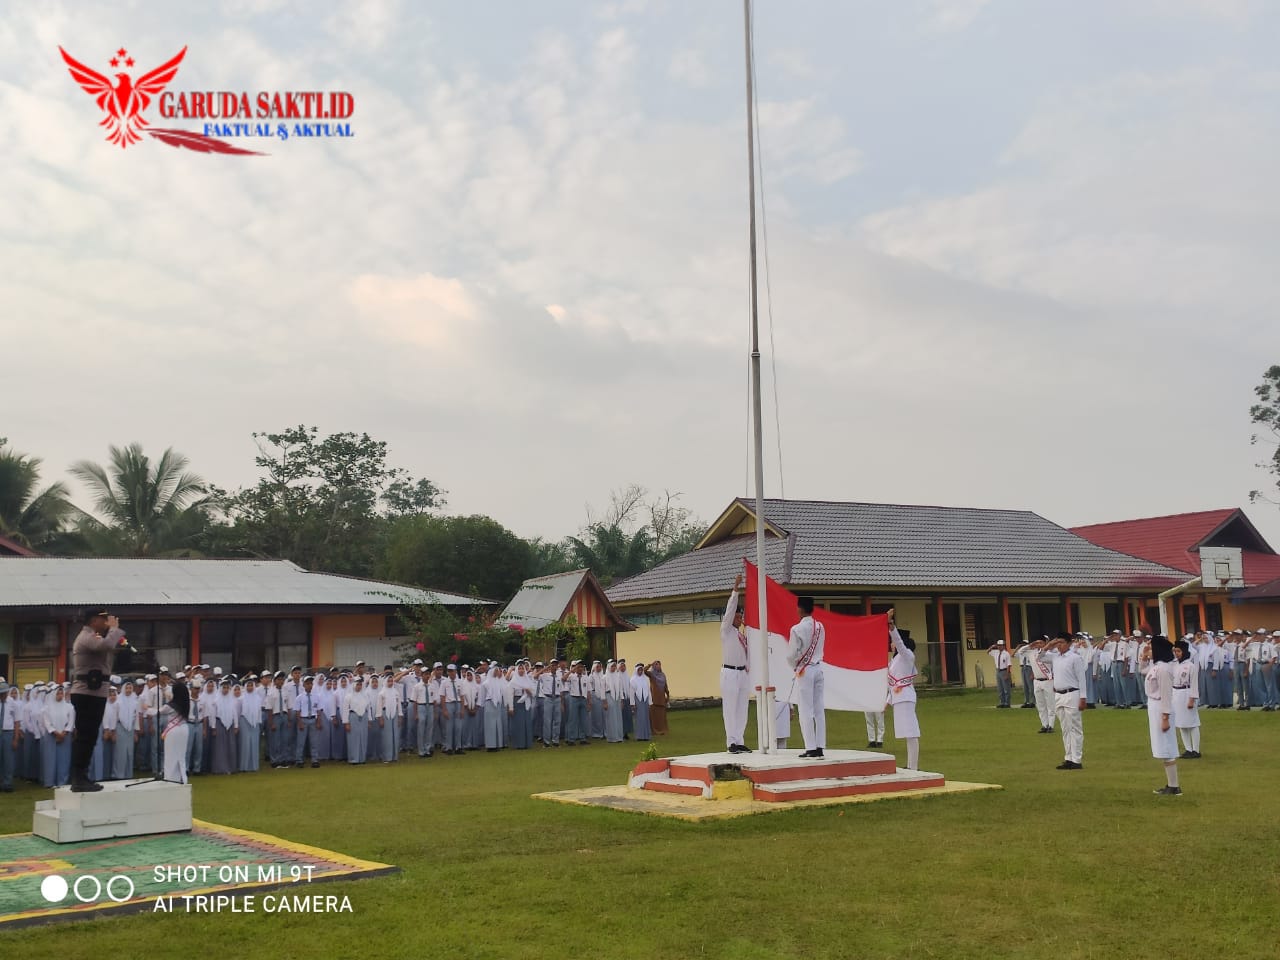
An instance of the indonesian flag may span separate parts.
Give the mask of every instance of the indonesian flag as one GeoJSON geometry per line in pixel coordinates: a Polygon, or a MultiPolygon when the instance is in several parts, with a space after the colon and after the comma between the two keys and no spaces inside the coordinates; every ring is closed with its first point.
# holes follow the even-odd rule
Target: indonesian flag
{"type": "MultiPolygon", "coordinates": [[[[884,709],[886,701],[889,628],[887,615],[852,616],[815,608],[814,617],[825,627],[826,635],[823,659],[825,705],[827,709],[879,712],[884,709]]],[[[800,621],[796,595],[766,576],[770,683],[776,690],[776,700],[798,702],[798,695],[793,691],[795,676],[785,657],[790,629],[800,621]]],[[[760,628],[756,566],[744,560],[746,570],[744,624],[752,634],[760,628]]],[[[753,669],[753,685],[759,685],[759,678],[753,669]]]]}

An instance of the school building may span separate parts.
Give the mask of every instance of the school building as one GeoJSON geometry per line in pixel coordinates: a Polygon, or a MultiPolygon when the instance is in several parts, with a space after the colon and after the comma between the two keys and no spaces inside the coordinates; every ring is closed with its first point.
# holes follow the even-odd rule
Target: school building
{"type": "Polygon", "coordinates": [[[53,558],[8,551],[0,559],[0,674],[20,683],[67,679],[70,653],[83,611],[92,606],[115,613],[137,653],[118,652],[114,669],[123,675],[155,671],[162,664],[174,672],[187,664],[205,663],[231,673],[323,665],[348,666],[363,658],[376,669],[393,660],[393,649],[403,631],[395,614],[402,603],[434,603],[464,612],[491,602],[446,592],[421,590],[397,584],[307,571],[289,561],[178,559],[53,558]]]}
{"type": "MultiPolygon", "coordinates": [[[[765,501],[765,570],[771,578],[797,593],[812,595],[819,606],[846,613],[877,613],[896,607],[898,624],[915,639],[923,678],[935,684],[976,685],[980,672],[988,685],[994,683],[989,645],[1037,637],[1064,629],[1101,635],[1110,630],[1160,624],[1161,603],[1170,603],[1194,576],[1185,569],[1098,544],[1029,511],[772,499],[765,501]]],[[[721,657],[718,632],[727,597],[744,558],[755,561],[755,500],[740,498],[731,502],[692,551],[611,587],[607,596],[637,631],[618,637],[618,652],[632,663],[661,659],[675,698],[717,696],[721,657]]],[[[1230,590],[1204,591],[1206,623],[1217,609],[1228,623],[1235,612],[1230,590]]],[[[1178,617],[1200,607],[1199,593],[1177,602],[1178,617]]],[[[1275,556],[1259,536],[1252,546],[1261,555],[1275,556]]]]}

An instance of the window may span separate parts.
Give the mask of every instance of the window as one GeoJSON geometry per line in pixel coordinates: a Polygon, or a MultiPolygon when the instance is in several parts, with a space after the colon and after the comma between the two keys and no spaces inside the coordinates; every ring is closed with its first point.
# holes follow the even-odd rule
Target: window
{"type": "Polygon", "coordinates": [[[130,644],[137,652],[122,648],[116,653],[113,668],[120,675],[156,673],[162,665],[167,667],[171,673],[177,673],[188,662],[190,647],[190,622],[186,620],[137,620],[121,617],[120,625],[130,644]]]}
{"type": "Polygon", "coordinates": [[[56,657],[58,648],[58,628],[56,623],[21,623],[15,625],[14,632],[16,643],[16,657],[21,658],[39,658],[56,657]]]}
{"type": "Polygon", "coordinates": [[[241,675],[247,672],[287,670],[295,664],[305,667],[310,665],[310,619],[291,619],[201,620],[201,660],[213,667],[220,667],[223,671],[241,675]]]}
{"type": "Polygon", "coordinates": [[[696,623],[709,622],[718,622],[722,619],[724,612],[723,608],[710,607],[712,608],[698,608],[693,611],[693,621],[696,623]]]}

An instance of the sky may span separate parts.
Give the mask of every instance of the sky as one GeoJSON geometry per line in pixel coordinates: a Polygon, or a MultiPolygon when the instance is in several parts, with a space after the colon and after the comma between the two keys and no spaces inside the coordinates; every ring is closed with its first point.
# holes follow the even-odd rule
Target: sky
{"type": "MultiPolygon", "coordinates": [[[[225,0],[209,3],[9,4],[0,22],[0,324],[5,357],[0,432],[15,449],[43,458],[47,482],[81,459],[105,461],[109,444],[178,449],[205,478],[227,489],[255,482],[253,434],[303,423],[387,440],[393,463],[448,490],[448,513],[487,513],[522,536],[564,537],[628,483],[671,492],[706,522],[749,490],[747,178],[742,6],[732,0],[659,0],[316,3],[299,0],[225,0]],[[123,46],[147,70],[188,47],[169,91],[346,91],[355,99],[350,138],[226,139],[266,156],[228,156],[175,149],[149,137],[125,150],[105,141],[98,105],[70,79],[58,46],[97,71],[123,46]]],[[[1247,503],[1250,489],[1271,487],[1247,414],[1264,369],[1280,361],[1279,297],[1280,6],[1252,0],[904,0],[892,3],[759,0],[755,32],[762,195],[761,324],[765,350],[767,496],[1029,509],[1065,526],[1240,505],[1279,548],[1280,508],[1247,503]]],[[[164,120],[152,104],[149,124],[203,130],[198,120],[164,120]]]]}

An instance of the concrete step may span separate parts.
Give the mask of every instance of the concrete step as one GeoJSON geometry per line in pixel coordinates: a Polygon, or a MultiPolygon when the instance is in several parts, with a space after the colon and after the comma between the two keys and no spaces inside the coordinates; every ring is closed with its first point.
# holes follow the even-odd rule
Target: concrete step
{"type": "Polygon", "coordinates": [[[709,785],[699,780],[685,779],[659,776],[648,779],[643,783],[642,789],[652,791],[702,797],[706,796],[709,789],[709,785]]]}
{"type": "Polygon", "coordinates": [[[101,791],[74,794],[69,787],[56,788],[52,800],[37,801],[33,813],[32,833],[58,843],[183,831],[192,829],[191,785],[146,780],[105,782],[101,791]],[[139,785],[130,789],[131,782],[139,785]]]}
{"type": "Polygon", "coordinates": [[[820,777],[753,785],[753,799],[769,802],[780,802],[914,790],[945,785],[945,777],[939,773],[901,769],[889,774],[842,777],[820,777]]]}

